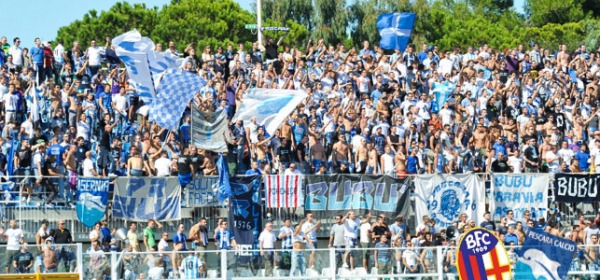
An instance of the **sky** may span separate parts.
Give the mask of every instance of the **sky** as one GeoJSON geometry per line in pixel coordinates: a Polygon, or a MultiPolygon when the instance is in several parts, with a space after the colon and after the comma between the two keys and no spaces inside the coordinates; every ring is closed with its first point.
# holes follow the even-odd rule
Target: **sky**
{"type": "MultiPolygon", "coordinates": [[[[117,0],[56,0],[52,1],[42,0],[28,0],[25,8],[22,1],[2,1],[2,7],[4,11],[11,11],[0,15],[0,36],[6,36],[11,46],[14,37],[20,37],[22,47],[30,47],[34,45],[33,41],[37,36],[44,41],[54,39],[59,28],[82,18],[84,14],[93,9],[100,11],[107,10],[117,2],[117,0]],[[34,10],[26,7],[36,7],[34,10]]],[[[129,0],[128,3],[145,3],[147,7],[157,6],[160,7],[170,2],[170,0],[129,0]]],[[[257,0],[233,0],[240,4],[244,9],[251,10],[251,5],[257,0]]],[[[514,0],[517,11],[522,12],[522,7],[525,0],[514,0]]],[[[349,3],[354,0],[348,0],[349,3]]]]}

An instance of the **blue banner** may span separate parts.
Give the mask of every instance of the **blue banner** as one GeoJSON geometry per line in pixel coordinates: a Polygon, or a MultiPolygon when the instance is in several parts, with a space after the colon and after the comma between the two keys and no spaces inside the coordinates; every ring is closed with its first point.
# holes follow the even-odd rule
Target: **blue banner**
{"type": "Polygon", "coordinates": [[[530,229],[526,233],[525,239],[520,250],[517,251],[518,258],[515,270],[515,279],[566,279],[577,248],[577,244],[575,242],[546,233],[541,230],[530,229]]]}
{"type": "Polygon", "coordinates": [[[113,198],[113,217],[133,221],[146,221],[149,219],[153,219],[161,221],[179,220],[181,215],[181,189],[178,179],[173,177],[165,178],[137,177],[129,178],[117,178],[115,181],[115,188],[113,198]]]}
{"type": "Polygon", "coordinates": [[[219,177],[215,176],[198,176],[193,179],[192,183],[186,186],[186,207],[202,207],[217,206],[222,205],[218,199],[218,185],[219,177]]]}
{"type": "Polygon", "coordinates": [[[410,210],[409,191],[408,187],[404,179],[394,179],[388,176],[348,175],[317,175],[313,176],[306,176],[305,203],[305,209],[312,211],[328,211],[331,215],[340,214],[345,214],[349,210],[359,210],[358,212],[362,213],[367,211],[375,214],[382,213],[395,216],[397,214],[407,216],[410,210]]]}
{"type": "Polygon", "coordinates": [[[222,154],[220,154],[217,163],[217,167],[219,175],[218,190],[218,198],[219,202],[222,202],[233,195],[232,192],[232,188],[230,184],[230,178],[227,164],[225,159],[222,154]]]}
{"type": "Polygon", "coordinates": [[[105,214],[107,203],[110,183],[109,179],[87,178],[78,178],[77,187],[77,195],[76,206],[77,216],[80,222],[86,226],[91,227],[102,219],[105,214]]]}
{"type": "Polygon", "coordinates": [[[380,45],[383,49],[404,51],[408,45],[416,17],[416,13],[391,13],[387,14],[382,14],[378,16],[377,23],[377,27],[381,36],[380,45]]]}
{"type": "Polygon", "coordinates": [[[258,257],[257,253],[251,253],[248,251],[252,249],[256,250],[259,249],[258,239],[259,235],[262,230],[262,207],[260,194],[262,189],[261,176],[258,175],[254,176],[240,176],[232,177],[230,182],[233,195],[230,199],[229,206],[229,213],[230,227],[234,235],[238,248],[238,262],[243,263],[247,263],[252,260],[252,257],[258,257]]]}

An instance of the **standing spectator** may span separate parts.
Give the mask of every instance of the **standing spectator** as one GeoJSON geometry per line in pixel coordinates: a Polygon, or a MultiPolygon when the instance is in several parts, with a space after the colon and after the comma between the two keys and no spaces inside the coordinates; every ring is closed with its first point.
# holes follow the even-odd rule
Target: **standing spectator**
{"type": "Polygon", "coordinates": [[[371,243],[371,227],[372,229],[371,220],[371,213],[366,213],[363,219],[359,228],[360,238],[359,236],[360,246],[362,250],[361,255],[363,268],[368,269],[369,260],[370,256],[370,252],[369,250],[371,243]]]}
{"type": "Polygon", "coordinates": [[[158,227],[158,229],[162,229],[162,224],[158,222],[159,221],[153,219],[149,219],[148,224],[146,229],[144,229],[143,236],[143,241],[147,252],[157,251],[158,249],[156,243],[156,227],[158,227]]]}
{"type": "Polygon", "coordinates": [[[182,224],[181,223],[178,227],[177,231],[173,237],[173,243],[174,245],[181,244],[181,251],[187,251],[187,239],[184,233],[185,229],[184,225],[182,224]]]}
{"type": "Polygon", "coordinates": [[[101,56],[102,48],[97,46],[96,44],[96,40],[91,40],[90,45],[85,54],[87,58],[88,63],[88,67],[90,71],[90,76],[95,76],[100,69],[101,67],[101,56]]]}
{"type": "Polygon", "coordinates": [[[527,142],[528,146],[524,153],[525,171],[527,173],[537,173],[539,169],[539,154],[536,145],[536,139],[532,137],[527,140],[527,142]]]}
{"type": "Polygon", "coordinates": [[[51,239],[50,238],[45,241],[46,246],[44,246],[43,251],[43,270],[40,269],[39,273],[46,273],[57,272],[57,269],[59,262],[56,255],[55,247],[54,247],[51,239]]]}
{"type": "Polygon", "coordinates": [[[414,247],[415,245],[413,241],[408,241],[406,250],[402,253],[402,264],[405,268],[404,273],[409,274],[418,274],[420,269],[419,268],[420,264],[418,263],[420,262],[418,254],[415,251],[414,247]]]}
{"type": "Polygon", "coordinates": [[[196,252],[190,253],[182,260],[181,265],[179,269],[181,273],[181,279],[194,279],[203,278],[206,276],[201,273],[204,269],[204,264],[199,256],[200,252],[196,252]]]}
{"type": "Polygon", "coordinates": [[[43,82],[43,58],[44,52],[42,47],[40,38],[35,38],[34,42],[35,46],[31,48],[29,60],[34,70],[34,76],[36,80],[37,83],[40,84],[43,82]]]}
{"type": "Polygon", "coordinates": [[[157,246],[157,250],[162,260],[162,264],[164,269],[163,272],[163,278],[167,278],[170,268],[170,257],[168,253],[170,250],[171,252],[170,247],[168,241],[168,234],[167,232],[163,232],[157,246]]]}
{"type": "MultiPolygon", "coordinates": [[[[391,273],[391,251],[390,246],[388,243],[387,236],[383,235],[380,240],[375,246],[374,259],[375,265],[378,269],[378,275],[386,275],[391,273]]],[[[381,279],[383,278],[378,278],[381,279]]]]}
{"type": "Polygon", "coordinates": [[[320,227],[321,223],[320,221],[315,223],[314,221],[314,217],[312,213],[308,213],[306,216],[306,222],[302,226],[301,230],[306,241],[306,249],[311,250],[311,252],[308,263],[308,268],[313,268],[315,259],[316,251],[313,251],[318,248],[317,243],[318,242],[317,238],[317,234],[321,231],[320,227]]]}
{"type": "Polygon", "coordinates": [[[104,272],[108,264],[106,257],[103,250],[102,250],[98,241],[93,241],[90,247],[86,253],[90,256],[89,266],[89,270],[91,274],[92,279],[104,279],[104,272]]]}
{"type": "Polygon", "coordinates": [[[62,259],[66,272],[70,272],[72,267],[71,266],[72,262],[75,261],[75,256],[69,244],[73,243],[73,238],[70,231],[65,227],[65,220],[58,220],[58,228],[54,230],[53,240],[57,244],[67,244],[60,247],[59,256],[58,254],[57,265],[62,259]]]}
{"type": "Polygon", "coordinates": [[[272,230],[273,226],[273,222],[267,222],[264,229],[259,236],[258,240],[259,244],[260,254],[263,258],[265,270],[265,277],[269,277],[273,276],[273,267],[275,266],[274,261],[275,260],[274,255],[275,243],[277,239],[274,232],[272,230]]]}
{"type": "Polygon", "coordinates": [[[10,220],[9,225],[9,229],[6,230],[2,236],[2,239],[6,240],[6,246],[5,259],[4,257],[6,263],[5,267],[6,269],[5,273],[10,273],[10,269],[12,262],[14,258],[19,252],[21,246],[20,244],[24,243],[24,235],[21,229],[18,228],[16,220],[10,220]]]}
{"type": "Polygon", "coordinates": [[[33,254],[28,251],[28,247],[26,243],[23,243],[19,252],[15,255],[13,259],[12,258],[14,270],[18,273],[30,273],[30,271],[34,263],[34,259],[33,254]]]}
{"type": "Polygon", "coordinates": [[[293,243],[293,247],[291,257],[291,266],[289,276],[294,278],[297,270],[301,276],[305,276],[306,264],[306,259],[303,252],[304,250],[304,246],[306,238],[304,231],[302,229],[304,226],[306,221],[302,220],[296,227],[292,237],[293,243]]]}
{"type": "Polygon", "coordinates": [[[126,235],[128,242],[129,240],[129,245],[131,245],[132,251],[136,252],[140,252],[141,251],[139,245],[139,239],[138,235],[136,231],[137,227],[137,223],[135,222],[130,222],[129,231],[128,229],[127,236],[126,235]]]}
{"type": "Polygon", "coordinates": [[[54,62],[55,64],[54,57],[54,53],[52,49],[51,42],[45,42],[42,44],[43,58],[43,62],[42,81],[54,81],[53,76],[54,62]]]}
{"type": "Polygon", "coordinates": [[[206,252],[208,244],[208,233],[207,222],[206,218],[201,218],[199,222],[191,227],[189,233],[189,238],[192,239],[192,248],[195,250],[200,252],[199,255],[200,259],[206,264],[206,252]]]}
{"type": "Polygon", "coordinates": [[[92,160],[92,155],[91,151],[87,151],[86,153],[85,151],[85,158],[83,161],[82,167],[83,173],[83,177],[101,177],[100,173],[96,170],[95,166],[92,160]]]}
{"type": "Polygon", "coordinates": [[[343,261],[343,267],[348,267],[347,260],[350,255],[350,269],[354,270],[355,251],[353,253],[353,249],[357,248],[358,244],[358,239],[359,229],[361,221],[358,219],[353,211],[349,211],[345,217],[342,220],[345,230],[344,235],[346,250],[343,261]]]}
{"type": "Polygon", "coordinates": [[[480,225],[481,227],[493,232],[497,231],[494,223],[491,219],[491,214],[488,212],[487,211],[484,215],[484,220],[480,225]]]}
{"type": "MultiPolygon", "coordinates": [[[[344,260],[342,250],[345,245],[345,240],[344,238],[345,230],[343,222],[342,215],[336,215],[335,218],[336,223],[332,225],[330,229],[329,248],[336,248],[336,268],[339,268],[344,260]]],[[[345,267],[346,266],[344,262],[345,267]]]]}

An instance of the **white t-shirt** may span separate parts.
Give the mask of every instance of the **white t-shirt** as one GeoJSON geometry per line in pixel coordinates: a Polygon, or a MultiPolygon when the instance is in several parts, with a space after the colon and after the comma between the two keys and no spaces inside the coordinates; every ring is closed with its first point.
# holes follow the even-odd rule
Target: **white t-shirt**
{"type": "MultiPolygon", "coordinates": [[[[7,94],[3,96],[3,100],[5,105],[5,110],[9,111],[15,111],[17,107],[17,104],[19,100],[19,98],[17,94],[7,94]]],[[[11,112],[14,113],[16,112],[11,112]]]]}
{"type": "Polygon", "coordinates": [[[159,280],[163,279],[163,275],[164,269],[163,267],[154,267],[148,270],[148,278],[146,279],[153,280],[159,280]]]}
{"type": "Polygon", "coordinates": [[[87,53],[89,61],[89,65],[92,66],[98,66],[101,64],[100,59],[101,48],[97,46],[95,47],[89,47],[87,51],[87,53]]]}
{"type": "Polygon", "coordinates": [[[307,238],[314,242],[318,241],[317,240],[316,231],[317,228],[316,227],[312,230],[309,232],[307,232],[307,230],[315,225],[315,224],[310,222],[306,222],[302,225],[301,232],[303,232],[306,236],[307,238]]]}
{"type": "Polygon", "coordinates": [[[21,229],[14,229],[10,228],[5,231],[4,235],[8,236],[7,237],[7,245],[6,249],[9,250],[19,250],[20,248],[20,239],[23,238],[23,233],[21,229]]]}
{"type": "Polygon", "coordinates": [[[97,240],[99,237],[99,232],[95,230],[92,230],[89,234],[90,241],[91,240],[97,240]]]}
{"type": "Polygon", "coordinates": [[[170,174],[170,169],[171,161],[167,158],[163,158],[161,157],[155,161],[154,165],[157,170],[157,176],[160,177],[165,176],[169,176],[170,174]]]}
{"type": "Polygon", "coordinates": [[[574,155],[574,154],[573,150],[566,148],[568,149],[560,149],[557,153],[558,156],[562,158],[563,162],[565,162],[569,167],[571,164],[572,159],[574,155]]]}
{"type": "Polygon", "coordinates": [[[358,234],[360,225],[360,220],[358,219],[353,219],[355,220],[350,219],[346,219],[344,225],[345,232],[344,235],[346,237],[355,239],[358,238],[358,234]]]}
{"type": "Polygon", "coordinates": [[[112,102],[115,103],[115,107],[123,113],[121,114],[126,114],[125,109],[129,107],[129,98],[123,95],[119,94],[118,95],[114,95],[112,98],[112,102]]]}
{"type": "Polygon", "coordinates": [[[371,241],[370,235],[369,233],[372,227],[370,223],[366,222],[368,223],[364,223],[359,227],[360,235],[360,242],[363,243],[370,243],[371,241]]]}
{"type": "MultiPolygon", "coordinates": [[[[594,165],[596,166],[600,166],[600,149],[595,150],[592,154],[593,157],[594,155],[594,165]]],[[[598,172],[597,170],[596,172],[598,172]]]]}
{"type": "Polygon", "coordinates": [[[13,59],[13,64],[17,66],[22,66],[23,64],[23,60],[22,53],[23,51],[21,47],[15,46],[14,45],[9,48],[9,54],[12,55],[13,59]]]}
{"type": "Polygon", "coordinates": [[[54,49],[54,58],[56,62],[61,64],[64,63],[64,59],[63,55],[64,51],[64,47],[61,45],[57,45],[54,49]]]}
{"type": "Polygon", "coordinates": [[[409,267],[413,267],[416,266],[417,262],[417,255],[415,251],[411,250],[405,250],[402,254],[402,258],[405,259],[406,263],[409,267]]]}
{"type": "Polygon", "coordinates": [[[522,171],[522,158],[513,156],[509,156],[508,161],[509,167],[510,165],[513,169],[513,173],[521,173],[522,171]]]}
{"type": "Polygon", "coordinates": [[[21,128],[25,130],[24,131],[29,137],[33,136],[33,125],[29,118],[21,124],[21,128]]]}
{"type": "Polygon", "coordinates": [[[83,176],[86,177],[94,177],[94,174],[90,171],[94,169],[94,165],[91,159],[86,158],[83,162],[83,176]]]}
{"type": "Polygon", "coordinates": [[[263,248],[268,249],[274,249],[275,247],[275,243],[277,239],[275,235],[272,231],[262,231],[260,235],[259,236],[259,242],[262,242],[263,246],[263,248]]]}

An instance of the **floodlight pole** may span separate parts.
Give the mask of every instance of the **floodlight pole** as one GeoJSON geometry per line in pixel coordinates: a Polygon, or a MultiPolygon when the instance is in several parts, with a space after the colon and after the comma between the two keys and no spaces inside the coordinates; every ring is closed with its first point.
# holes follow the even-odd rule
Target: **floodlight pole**
{"type": "Polygon", "coordinates": [[[256,0],[257,21],[257,27],[258,33],[257,31],[258,37],[258,42],[259,46],[263,46],[263,42],[262,25],[262,7],[261,0],[256,0]]]}

